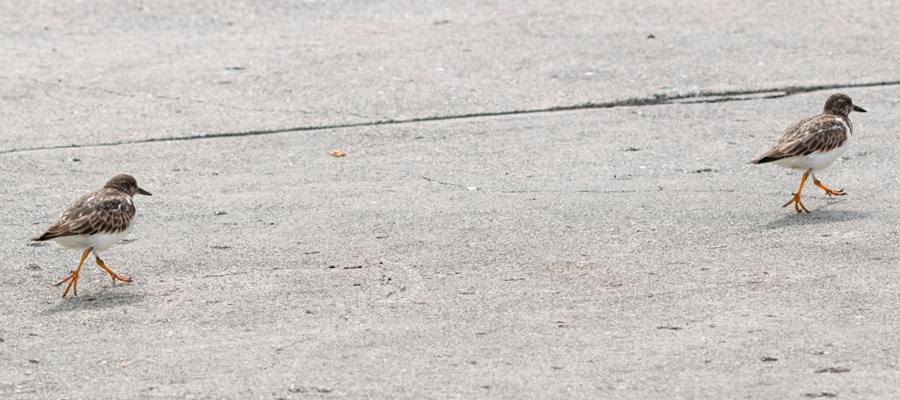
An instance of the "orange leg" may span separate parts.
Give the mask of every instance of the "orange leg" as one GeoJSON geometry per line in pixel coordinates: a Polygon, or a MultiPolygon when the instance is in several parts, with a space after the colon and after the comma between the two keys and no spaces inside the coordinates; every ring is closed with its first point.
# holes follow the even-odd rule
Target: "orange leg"
{"type": "Polygon", "coordinates": [[[819,187],[825,190],[826,194],[829,195],[845,195],[845,194],[842,189],[840,190],[835,191],[823,185],[819,180],[814,177],[814,184],[819,187]]]}
{"type": "Polygon", "coordinates": [[[87,248],[84,252],[81,260],[77,269],[69,276],[55,285],[58,286],[68,281],[69,283],[63,295],[64,298],[70,289],[73,289],[73,294],[77,296],[77,282],[82,265],[87,256],[92,250],[92,248],[87,248]]]}
{"type": "Polygon", "coordinates": [[[809,174],[808,172],[803,175],[800,187],[793,197],[794,198],[782,206],[785,207],[793,203],[795,208],[798,213],[801,212],[801,208],[808,213],[808,211],[805,207],[800,200],[800,195],[804,184],[809,174]]]}
{"type": "Polygon", "coordinates": [[[97,264],[102,268],[108,273],[109,273],[113,280],[118,280],[126,282],[131,282],[132,280],[130,278],[122,276],[116,273],[109,268],[105,264],[99,257],[95,255],[97,264]]]}

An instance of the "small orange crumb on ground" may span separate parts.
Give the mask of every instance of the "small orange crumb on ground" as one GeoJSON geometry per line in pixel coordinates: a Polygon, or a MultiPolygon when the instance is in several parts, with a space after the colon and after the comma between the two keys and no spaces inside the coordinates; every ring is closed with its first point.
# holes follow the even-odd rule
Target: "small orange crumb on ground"
{"type": "Polygon", "coordinates": [[[346,153],[344,151],[338,150],[334,150],[329,154],[335,157],[342,157],[346,156],[346,153]]]}

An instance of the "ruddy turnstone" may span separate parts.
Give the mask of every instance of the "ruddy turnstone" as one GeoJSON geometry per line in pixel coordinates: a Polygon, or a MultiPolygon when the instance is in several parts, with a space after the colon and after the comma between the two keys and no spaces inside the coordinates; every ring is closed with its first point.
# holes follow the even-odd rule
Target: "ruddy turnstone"
{"type": "Polygon", "coordinates": [[[124,174],[113,176],[101,189],[76,199],[42,235],[30,240],[37,241],[53,240],[66,247],[84,251],[78,268],[58,284],[69,283],[62,297],[66,297],[70,287],[77,296],[77,285],[80,269],[88,254],[94,252],[97,264],[115,280],[130,282],[131,279],[117,274],[104,264],[98,254],[108,249],[128,234],[133,229],[133,221],[136,211],[132,197],[137,194],[152,196],[146,190],[139,188],[134,177],[124,174]]]}
{"type": "Polygon", "coordinates": [[[797,212],[808,211],[800,199],[801,190],[808,176],[812,176],[815,185],[825,190],[827,195],[844,195],[843,189],[835,191],[825,186],[815,177],[815,173],[828,167],[848,149],[852,138],[852,124],[848,117],[851,111],[864,112],[867,111],[853,104],[851,98],[843,94],[833,94],[827,100],[822,114],[804,119],[788,127],[770,150],[750,162],[754,164],[773,163],[780,166],[804,171],[800,187],[789,202],[783,205],[783,208],[793,203],[797,212]]]}

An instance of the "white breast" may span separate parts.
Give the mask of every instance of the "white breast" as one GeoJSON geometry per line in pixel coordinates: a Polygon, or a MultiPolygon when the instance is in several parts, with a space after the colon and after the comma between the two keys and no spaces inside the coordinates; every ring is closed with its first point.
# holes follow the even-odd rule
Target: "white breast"
{"type": "Polygon", "coordinates": [[[844,128],[847,133],[847,137],[843,144],[838,147],[825,152],[815,152],[805,156],[792,157],[779,160],[772,162],[778,165],[784,167],[806,171],[810,171],[813,173],[823,170],[829,166],[848,150],[852,140],[852,133],[850,128],[841,117],[836,119],[844,128]]]}
{"type": "Polygon", "coordinates": [[[116,233],[100,233],[89,235],[79,235],[65,236],[51,239],[68,248],[79,250],[83,250],[89,248],[93,248],[94,253],[97,254],[108,249],[127,235],[133,229],[134,223],[134,219],[124,231],[116,233]]]}

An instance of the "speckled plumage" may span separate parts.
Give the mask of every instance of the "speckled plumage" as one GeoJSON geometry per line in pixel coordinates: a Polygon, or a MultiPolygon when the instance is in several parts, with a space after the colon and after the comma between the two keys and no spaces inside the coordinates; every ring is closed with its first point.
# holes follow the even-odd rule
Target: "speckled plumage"
{"type": "Polygon", "coordinates": [[[822,114],[804,119],[792,125],[785,130],[770,150],[750,162],[754,164],[773,163],[780,166],[805,171],[800,188],[793,199],[784,206],[795,203],[795,208],[799,213],[801,207],[808,212],[799,199],[803,184],[808,176],[812,176],[816,185],[824,189],[828,195],[844,195],[842,190],[835,191],[827,188],[815,177],[815,173],[828,167],[848,149],[853,137],[852,124],[849,118],[850,111],[865,112],[865,110],[853,104],[851,98],[843,94],[833,94],[827,100],[822,114]]]}
{"type": "Polygon", "coordinates": [[[118,233],[126,230],[130,224],[136,212],[132,199],[133,193],[128,193],[114,187],[105,187],[99,190],[76,199],[44,233],[34,240],[45,240],[74,235],[88,235],[96,233],[118,233]]]}
{"type": "Polygon", "coordinates": [[[806,118],[792,125],[785,130],[771,149],[751,162],[757,164],[779,161],[785,158],[807,156],[814,153],[824,153],[840,147],[852,137],[852,124],[848,117],[851,111],[865,112],[866,111],[853,105],[851,99],[845,95],[835,94],[830,97],[826,103],[823,113],[813,117],[806,118]]]}
{"type": "MultiPolygon", "coordinates": [[[[108,249],[131,231],[136,210],[133,199],[134,194],[152,195],[150,193],[138,187],[135,178],[129,175],[120,174],[109,180],[101,189],[76,199],[41,236],[31,239],[35,241],[53,240],[66,247],[84,251],[81,263],[76,271],[59,284],[71,280],[70,287],[74,287],[83,261],[90,252],[94,253],[98,264],[108,272],[115,279],[126,281],[131,280],[114,273],[103,263],[98,254],[108,249]]],[[[69,291],[68,287],[63,296],[69,291]]]]}

